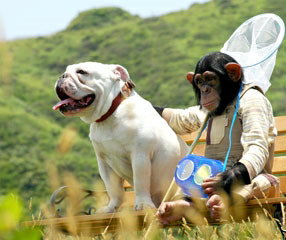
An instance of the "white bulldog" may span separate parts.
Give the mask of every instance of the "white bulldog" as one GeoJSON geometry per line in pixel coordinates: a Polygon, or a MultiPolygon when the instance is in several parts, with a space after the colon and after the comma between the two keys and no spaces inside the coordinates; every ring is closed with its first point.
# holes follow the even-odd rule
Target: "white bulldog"
{"type": "Polygon", "coordinates": [[[58,109],[66,116],[78,116],[85,122],[90,124],[90,138],[96,153],[100,175],[104,182],[110,199],[108,205],[99,210],[103,212],[113,212],[122,204],[124,195],[123,178],[133,185],[136,197],[134,207],[137,211],[149,207],[158,207],[172,180],[177,163],[187,153],[187,146],[183,140],[174,133],[167,123],[156,111],[149,102],[140,97],[134,90],[135,85],[131,80],[126,69],[119,65],[110,65],[93,62],[87,62],[68,66],[65,73],[60,77],[55,86],[57,94],[61,101],[53,107],[54,111],[58,109]]]}

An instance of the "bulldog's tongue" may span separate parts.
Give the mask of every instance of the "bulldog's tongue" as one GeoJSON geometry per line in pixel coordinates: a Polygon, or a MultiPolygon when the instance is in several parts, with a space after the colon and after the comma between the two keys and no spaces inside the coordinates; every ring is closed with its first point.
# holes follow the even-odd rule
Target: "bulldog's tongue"
{"type": "Polygon", "coordinates": [[[71,104],[71,106],[74,102],[75,101],[71,98],[68,98],[66,99],[62,101],[61,101],[54,106],[53,105],[53,110],[57,110],[62,106],[66,104],[71,104]]]}

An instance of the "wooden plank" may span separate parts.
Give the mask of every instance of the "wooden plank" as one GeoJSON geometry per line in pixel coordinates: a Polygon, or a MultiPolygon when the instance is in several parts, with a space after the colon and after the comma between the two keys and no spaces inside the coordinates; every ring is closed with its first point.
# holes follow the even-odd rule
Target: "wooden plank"
{"type": "MultiPolygon", "coordinates": [[[[196,132],[198,131],[194,132],[190,134],[181,135],[181,138],[188,144],[190,144],[196,139],[198,132],[196,132]]],[[[201,136],[199,140],[199,142],[205,142],[206,140],[206,131],[204,131],[201,136]]]]}
{"type": "Polygon", "coordinates": [[[198,144],[195,148],[193,152],[195,154],[200,156],[204,156],[206,145],[204,144],[198,144]]]}
{"type": "Polygon", "coordinates": [[[282,136],[278,136],[276,139],[275,144],[275,154],[277,154],[286,153],[286,135],[282,136]]]}
{"type": "Polygon", "coordinates": [[[132,206],[132,207],[134,206],[135,196],[135,192],[133,191],[128,191],[124,193],[124,202],[122,206],[122,207],[126,207],[130,206],[128,207],[132,206]]]}
{"type": "Polygon", "coordinates": [[[125,179],[123,182],[123,186],[125,190],[126,190],[134,187],[127,181],[125,179]]]}
{"type": "Polygon", "coordinates": [[[286,176],[281,176],[279,177],[280,181],[280,189],[282,194],[286,194],[286,176]]]}
{"type": "Polygon", "coordinates": [[[272,171],[273,174],[286,174],[286,156],[277,156],[279,157],[275,157],[274,159],[272,171]]]}
{"type": "Polygon", "coordinates": [[[248,207],[249,206],[258,205],[263,204],[261,205],[268,204],[275,204],[284,203],[285,205],[286,201],[286,197],[278,197],[276,198],[257,199],[252,199],[247,202],[248,207]]]}
{"type": "Polygon", "coordinates": [[[278,116],[276,117],[275,118],[276,127],[277,129],[279,134],[286,133],[286,116],[278,116]]]}
{"type": "Polygon", "coordinates": [[[124,211],[120,212],[103,214],[103,213],[91,215],[70,217],[62,218],[54,218],[36,221],[31,221],[23,222],[22,226],[28,227],[41,226],[49,226],[51,225],[61,230],[69,232],[73,234],[86,233],[90,233],[99,234],[103,233],[106,228],[110,232],[115,232],[121,225],[123,220],[131,217],[134,218],[135,227],[140,228],[144,227],[144,220],[147,213],[150,216],[154,216],[155,210],[141,211],[124,211]]]}

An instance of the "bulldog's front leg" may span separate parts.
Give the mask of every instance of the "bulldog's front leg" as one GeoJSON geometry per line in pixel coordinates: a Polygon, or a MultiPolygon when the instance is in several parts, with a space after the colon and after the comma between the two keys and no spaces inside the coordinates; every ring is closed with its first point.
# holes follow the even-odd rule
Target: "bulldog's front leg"
{"type": "Polygon", "coordinates": [[[123,201],[124,194],[124,190],[122,180],[103,160],[98,157],[97,156],[99,171],[100,175],[103,180],[108,194],[110,199],[108,205],[101,208],[96,211],[98,212],[109,213],[114,212],[119,208],[123,201]]]}
{"type": "Polygon", "coordinates": [[[132,159],[133,176],[134,186],[135,196],[136,194],[134,208],[136,210],[140,210],[148,208],[155,208],[155,206],[151,198],[150,190],[151,184],[151,161],[148,152],[137,152],[133,154],[132,159]]]}

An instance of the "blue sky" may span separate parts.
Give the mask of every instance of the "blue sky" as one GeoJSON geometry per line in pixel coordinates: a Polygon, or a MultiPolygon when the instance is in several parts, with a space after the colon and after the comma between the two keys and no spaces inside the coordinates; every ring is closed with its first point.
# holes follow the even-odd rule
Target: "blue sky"
{"type": "Polygon", "coordinates": [[[71,1],[53,0],[44,1],[42,0],[5,0],[1,2],[0,13],[0,40],[10,40],[20,38],[49,35],[65,29],[72,19],[76,17],[79,12],[93,8],[97,8],[107,6],[117,6],[133,14],[136,14],[142,17],[149,17],[162,15],[167,13],[186,9],[194,3],[205,2],[209,0],[116,0],[69,0],[71,1]]]}

